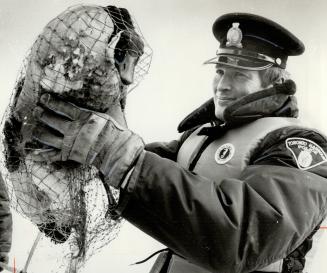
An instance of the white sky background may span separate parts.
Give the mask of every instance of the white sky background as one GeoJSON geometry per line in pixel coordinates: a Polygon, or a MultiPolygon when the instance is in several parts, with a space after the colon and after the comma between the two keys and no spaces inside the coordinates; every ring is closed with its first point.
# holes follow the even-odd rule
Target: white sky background
{"type": "MultiPolygon", "coordinates": [[[[303,41],[306,46],[306,51],[301,57],[289,57],[288,68],[298,86],[298,98],[302,117],[313,126],[327,132],[325,120],[327,116],[325,81],[327,73],[327,1],[299,0],[241,0],[237,1],[227,0],[164,0],[160,1],[148,0],[94,1],[87,2],[68,0],[0,0],[0,87],[1,92],[0,111],[3,112],[8,102],[18,71],[26,52],[46,24],[69,6],[82,3],[96,4],[105,6],[111,4],[127,8],[134,16],[154,53],[149,75],[129,96],[127,107],[127,117],[130,128],[142,136],[146,142],[163,140],[167,141],[177,137],[176,127],[184,116],[211,96],[211,83],[214,72],[213,66],[202,66],[203,61],[213,57],[218,46],[211,32],[211,27],[214,20],[223,13],[237,11],[255,13],[272,19],[285,26],[303,41]]],[[[89,261],[83,272],[113,272],[117,273],[138,272],[148,272],[153,260],[141,266],[128,266],[129,264],[142,259],[163,246],[126,223],[117,239],[89,261]]],[[[24,263],[36,233],[36,229],[25,219],[15,215],[15,228],[11,258],[16,257],[16,261],[21,267],[24,263]]],[[[46,273],[47,259],[51,259],[51,248],[47,249],[38,249],[32,262],[29,273],[46,273]]],[[[319,273],[326,272],[327,239],[319,252],[311,273],[319,273]]]]}

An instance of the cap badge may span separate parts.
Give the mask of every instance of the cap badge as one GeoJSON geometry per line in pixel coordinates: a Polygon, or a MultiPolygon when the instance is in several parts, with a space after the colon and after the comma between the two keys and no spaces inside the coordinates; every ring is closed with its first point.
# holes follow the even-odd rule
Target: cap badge
{"type": "Polygon", "coordinates": [[[228,30],[227,35],[227,39],[226,46],[229,47],[234,46],[240,48],[242,48],[243,47],[241,43],[243,35],[242,36],[242,32],[239,28],[239,25],[241,24],[234,22],[236,23],[233,23],[231,28],[228,30]]]}

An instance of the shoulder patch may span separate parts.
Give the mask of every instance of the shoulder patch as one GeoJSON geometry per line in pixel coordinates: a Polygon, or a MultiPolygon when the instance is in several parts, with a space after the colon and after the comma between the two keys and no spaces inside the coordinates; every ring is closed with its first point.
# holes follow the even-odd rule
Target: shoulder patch
{"type": "Polygon", "coordinates": [[[295,137],[293,138],[287,138],[285,142],[286,142],[286,146],[291,152],[296,162],[299,169],[303,170],[307,170],[319,165],[327,161],[327,156],[323,149],[317,144],[309,139],[295,137]]]}

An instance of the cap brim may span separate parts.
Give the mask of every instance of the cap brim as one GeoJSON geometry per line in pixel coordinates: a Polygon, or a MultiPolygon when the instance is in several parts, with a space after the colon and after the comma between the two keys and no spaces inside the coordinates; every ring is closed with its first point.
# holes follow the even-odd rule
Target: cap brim
{"type": "Polygon", "coordinates": [[[269,62],[259,61],[246,58],[237,56],[233,56],[221,55],[210,59],[204,62],[203,64],[220,64],[236,68],[250,70],[264,70],[269,68],[273,66],[273,64],[269,62]]]}

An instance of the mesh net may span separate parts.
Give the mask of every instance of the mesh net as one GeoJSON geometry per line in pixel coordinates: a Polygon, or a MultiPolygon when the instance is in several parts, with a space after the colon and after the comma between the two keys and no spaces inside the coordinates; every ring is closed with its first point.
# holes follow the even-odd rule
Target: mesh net
{"type": "Polygon", "coordinates": [[[33,109],[37,106],[40,96],[44,93],[50,93],[84,108],[100,112],[110,112],[111,106],[118,105],[124,110],[127,93],[136,87],[148,71],[152,53],[137,25],[126,9],[110,6],[106,7],[78,5],[68,9],[48,23],[36,40],[24,61],[15,86],[10,103],[2,119],[2,146],[1,171],[7,186],[13,208],[29,219],[54,242],[65,246],[62,252],[66,258],[67,272],[74,272],[97,250],[115,238],[122,220],[107,213],[110,198],[116,198],[118,194],[105,189],[96,169],[91,167],[83,167],[72,162],[41,163],[32,161],[30,154],[40,149],[47,149],[32,138],[32,132],[38,125],[33,117],[33,109]],[[121,66],[125,64],[126,56],[131,56],[134,73],[133,84],[125,85],[121,77],[121,66]]]}

